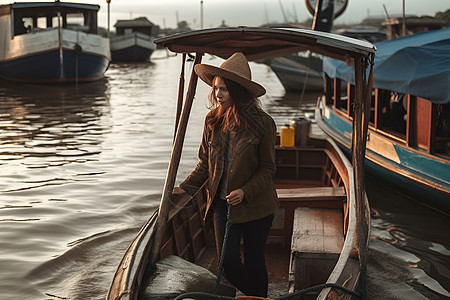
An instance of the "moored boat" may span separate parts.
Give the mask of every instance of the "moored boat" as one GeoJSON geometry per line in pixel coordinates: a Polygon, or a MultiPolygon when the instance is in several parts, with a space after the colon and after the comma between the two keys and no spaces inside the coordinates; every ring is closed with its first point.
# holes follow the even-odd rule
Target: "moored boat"
{"type": "Polygon", "coordinates": [[[157,36],[159,30],[157,26],[144,17],[140,17],[132,20],[118,20],[116,24],[114,25],[116,29],[116,36],[110,38],[110,43],[112,59],[113,62],[144,62],[149,61],[151,55],[156,48],[156,46],[153,42],[155,36],[157,36]]]}
{"type": "Polygon", "coordinates": [[[266,61],[266,64],[269,65],[280,81],[286,92],[318,91],[322,91],[324,82],[322,67],[322,57],[315,55],[309,55],[309,53],[300,52],[292,55],[272,58],[266,61]]]}
{"type": "MultiPolygon", "coordinates": [[[[443,29],[409,36],[376,44],[378,50],[375,56],[375,61],[372,99],[367,141],[366,163],[369,171],[377,177],[386,181],[403,193],[413,195],[424,203],[446,213],[450,213],[450,66],[450,29],[443,29]]],[[[319,99],[316,120],[321,128],[349,153],[353,114],[351,108],[353,104],[354,90],[352,70],[340,62],[330,60],[326,60],[324,64],[327,91],[326,96],[319,99]],[[343,82],[348,89],[341,89],[343,82]]]]}
{"type": "MultiPolygon", "coordinates": [[[[320,299],[341,295],[345,298],[363,294],[365,267],[370,218],[363,180],[364,136],[363,109],[357,112],[357,133],[354,140],[353,167],[333,142],[326,139],[310,138],[306,144],[293,147],[276,147],[277,171],[275,181],[281,206],[276,215],[268,240],[269,295],[274,297],[289,293],[304,293],[313,285],[312,297],[320,299]]],[[[110,286],[107,299],[135,299],[140,296],[149,299],[157,295],[158,299],[174,298],[173,292],[214,292],[210,290],[176,290],[177,272],[172,271],[166,296],[158,290],[165,282],[158,277],[167,278],[157,272],[170,264],[175,267],[179,264],[166,262],[174,257],[181,258],[193,265],[182,268],[192,270],[198,268],[217,270],[217,261],[214,261],[215,249],[211,248],[211,228],[202,221],[205,208],[205,189],[201,189],[192,197],[173,197],[171,192],[174,186],[184,138],[198,77],[192,72],[185,101],[181,108],[184,83],[184,76],[180,76],[179,116],[176,122],[176,134],[161,202],[158,210],[143,227],[130,246],[119,264],[110,286]]],[[[182,75],[187,54],[196,53],[194,65],[198,64],[205,53],[227,58],[237,51],[243,52],[250,61],[259,61],[275,56],[285,55],[306,49],[343,60],[352,60],[355,66],[358,82],[358,100],[362,109],[367,106],[363,91],[366,84],[371,85],[370,80],[366,82],[363,75],[366,63],[370,62],[375,50],[372,44],[335,35],[307,30],[255,28],[217,28],[184,33],[156,40],[157,44],[177,53],[183,53],[182,75]]],[[[190,299],[200,295],[193,293],[182,296],[190,299]]]]}
{"type": "Polygon", "coordinates": [[[109,65],[110,55],[109,40],[97,34],[97,13],[99,9],[98,5],[75,3],[57,2],[19,2],[0,6],[0,34],[1,38],[0,55],[0,77],[9,80],[24,82],[42,82],[54,83],[92,81],[102,78],[109,65]]]}

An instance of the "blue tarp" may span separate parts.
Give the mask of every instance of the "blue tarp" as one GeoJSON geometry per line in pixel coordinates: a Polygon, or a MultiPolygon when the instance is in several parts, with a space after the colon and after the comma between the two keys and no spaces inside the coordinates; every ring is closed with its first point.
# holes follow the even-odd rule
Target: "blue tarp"
{"type": "MultiPolygon", "coordinates": [[[[446,103],[450,103],[450,28],[440,30],[425,32],[400,38],[393,40],[375,43],[377,50],[375,54],[374,77],[373,87],[412,95],[424,98],[433,102],[442,104],[446,103]]],[[[323,71],[331,78],[338,78],[354,84],[354,68],[348,66],[343,62],[327,58],[324,58],[323,71]]]]}

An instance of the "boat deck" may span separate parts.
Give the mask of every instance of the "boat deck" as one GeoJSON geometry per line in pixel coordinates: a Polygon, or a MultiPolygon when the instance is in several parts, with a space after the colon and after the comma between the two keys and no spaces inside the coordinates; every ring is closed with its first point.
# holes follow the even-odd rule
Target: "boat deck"
{"type": "MultiPolygon", "coordinates": [[[[317,210],[342,208],[342,203],[346,196],[344,187],[340,186],[336,187],[321,186],[320,182],[309,180],[277,180],[276,185],[281,207],[285,208],[288,212],[286,218],[283,222],[292,223],[294,219],[294,210],[298,207],[313,207],[317,210]]],[[[281,234],[291,237],[293,229],[292,225],[287,226],[282,229],[277,229],[276,220],[274,220],[274,224],[269,237],[266,254],[266,261],[269,279],[269,292],[268,297],[274,298],[289,294],[289,274],[291,255],[291,241],[287,238],[283,239],[281,243],[277,238],[281,234]]],[[[197,264],[209,270],[214,274],[217,274],[218,264],[218,260],[214,246],[207,248],[197,264]]],[[[314,220],[302,220],[307,223],[315,221],[314,220]]],[[[222,282],[227,284],[226,279],[222,277],[222,282]]],[[[313,297],[313,293],[308,296],[313,297]]],[[[302,297],[308,297],[307,294],[302,297]]]]}
{"type": "MultiPolygon", "coordinates": [[[[266,261],[269,280],[269,292],[268,297],[273,298],[288,294],[289,288],[288,284],[290,253],[290,248],[282,248],[271,246],[269,245],[266,251],[266,261]]],[[[199,265],[209,270],[214,274],[217,274],[218,265],[218,261],[215,248],[211,247],[205,252],[198,264],[199,265]]],[[[222,277],[222,283],[230,285],[224,277],[222,277]]],[[[238,295],[244,295],[238,292],[238,295]]]]}

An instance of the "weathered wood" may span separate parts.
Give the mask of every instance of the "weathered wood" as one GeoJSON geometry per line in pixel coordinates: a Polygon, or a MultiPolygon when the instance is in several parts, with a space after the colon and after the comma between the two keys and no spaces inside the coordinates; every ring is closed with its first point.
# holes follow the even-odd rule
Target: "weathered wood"
{"type": "Polygon", "coordinates": [[[327,279],[334,267],[344,244],[343,225],[343,219],[342,210],[338,209],[322,209],[296,208],[295,213],[291,246],[291,263],[289,275],[289,284],[291,292],[324,283],[327,279]]]}
{"type": "Polygon", "coordinates": [[[297,208],[295,211],[291,248],[291,252],[328,253],[340,253],[344,242],[343,227],[343,217],[341,209],[323,209],[297,208]]]}
{"type": "Polygon", "coordinates": [[[301,188],[277,189],[277,195],[280,200],[305,200],[309,199],[322,200],[328,200],[331,198],[345,198],[346,196],[345,189],[342,185],[338,187],[323,187],[301,188]]]}
{"type": "Polygon", "coordinates": [[[174,139],[176,136],[176,134],[178,126],[179,121],[181,116],[183,99],[184,94],[185,74],[185,67],[186,55],[184,52],[182,55],[182,62],[180,75],[179,82],[178,91],[177,106],[175,123],[174,134],[174,139]]]}

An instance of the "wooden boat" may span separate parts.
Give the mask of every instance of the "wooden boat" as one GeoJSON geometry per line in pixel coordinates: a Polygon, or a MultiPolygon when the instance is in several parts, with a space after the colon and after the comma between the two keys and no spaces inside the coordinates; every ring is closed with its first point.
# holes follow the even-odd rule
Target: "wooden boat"
{"type": "Polygon", "coordinates": [[[113,62],[144,62],[149,61],[151,55],[157,46],[153,43],[154,37],[158,35],[158,27],[156,26],[145,17],[140,17],[132,20],[118,20],[116,24],[114,25],[116,29],[116,36],[110,38],[110,43],[112,59],[113,62]]]}
{"type": "MultiPolygon", "coordinates": [[[[376,44],[378,50],[375,56],[374,79],[370,119],[367,142],[366,162],[370,173],[393,184],[394,187],[422,202],[446,213],[450,213],[450,92],[449,86],[450,68],[450,29],[443,29],[409,36],[376,44]]],[[[352,71],[341,63],[336,61],[326,60],[323,66],[327,75],[326,84],[326,96],[319,100],[316,119],[320,127],[344,149],[350,151],[353,113],[350,108],[353,104],[354,86],[352,82],[352,71]],[[343,82],[348,88],[340,90],[343,82]]]]}
{"type": "Polygon", "coordinates": [[[324,77],[322,70],[322,57],[315,55],[311,56],[307,53],[298,53],[293,55],[277,57],[272,58],[266,61],[266,64],[270,66],[272,70],[280,81],[286,92],[318,91],[323,91],[324,77]]]}
{"type": "Polygon", "coordinates": [[[102,78],[109,65],[110,57],[109,40],[97,34],[97,13],[99,9],[98,5],[74,3],[57,2],[19,2],[0,6],[0,77],[10,80],[24,82],[71,82],[92,81],[102,78]]]}
{"type": "MultiPolygon", "coordinates": [[[[364,286],[366,254],[369,231],[369,214],[363,179],[364,133],[363,111],[367,109],[369,97],[364,97],[364,67],[373,57],[375,50],[372,44],[327,33],[295,29],[239,28],[219,28],[194,31],[158,39],[155,43],[183,56],[180,80],[179,107],[176,124],[177,129],[167,176],[159,209],[142,228],[125,253],[112,279],[107,299],[134,299],[138,297],[151,298],[147,293],[152,294],[151,282],[159,278],[151,277],[161,262],[170,257],[182,258],[195,266],[200,265],[214,270],[218,267],[214,261],[215,251],[211,249],[211,228],[202,222],[205,206],[205,189],[200,189],[195,196],[178,199],[171,196],[174,185],[182,147],[198,77],[192,71],[185,101],[181,108],[184,83],[184,63],[187,53],[196,53],[194,65],[200,63],[203,54],[207,53],[225,58],[237,51],[242,51],[250,61],[261,60],[308,49],[323,55],[352,61],[356,67],[358,105],[354,145],[353,168],[333,142],[326,139],[310,138],[307,145],[295,147],[276,147],[276,182],[281,208],[277,213],[268,240],[269,293],[271,297],[298,291],[315,284],[322,284],[310,295],[320,300],[338,295],[349,298],[364,286]]],[[[165,283],[160,280],[155,288],[165,283]]],[[[171,291],[175,290],[171,280],[171,291]]],[[[368,86],[370,91],[371,85],[369,77],[368,86]]],[[[156,292],[161,300],[165,298],[156,292]]]]}

